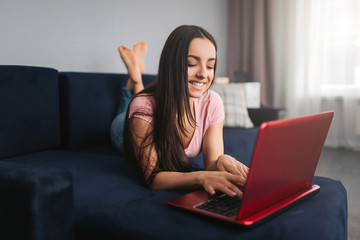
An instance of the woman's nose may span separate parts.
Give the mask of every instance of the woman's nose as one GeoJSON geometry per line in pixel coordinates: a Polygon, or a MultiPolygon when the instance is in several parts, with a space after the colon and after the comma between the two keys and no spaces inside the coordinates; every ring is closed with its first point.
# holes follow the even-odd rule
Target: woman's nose
{"type": "Polygon", "coordinates": [[[199,68],[196,75],[198,78],[202,79],[206,78],[206,66],[199,66],[199,68]]]}

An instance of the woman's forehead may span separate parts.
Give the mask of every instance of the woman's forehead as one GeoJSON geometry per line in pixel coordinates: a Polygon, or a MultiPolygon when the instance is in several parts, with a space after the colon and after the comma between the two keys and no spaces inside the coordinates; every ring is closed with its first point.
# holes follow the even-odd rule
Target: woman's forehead
{"type": "Polygon", "coordinates": [[[195,38],[190,42],[188,55],[190,56],[204,58],[208,59],[212,58],[216,58],[216,50],[214,45],[209,39],[205,38],[195,38]]]}

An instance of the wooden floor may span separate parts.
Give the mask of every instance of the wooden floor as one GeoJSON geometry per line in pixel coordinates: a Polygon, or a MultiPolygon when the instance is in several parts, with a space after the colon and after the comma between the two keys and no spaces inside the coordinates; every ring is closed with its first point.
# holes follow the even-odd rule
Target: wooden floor
{"type": "Polygon", "coordinates": [[[348,201],[348,240],[360,240],[360,152],[351,151],[342,149],[331,149],[325,148],[322,153],[316,172],[316,175],[323,176],[338,180],[342,182],[345,187],[347,191],[348,201]]]}

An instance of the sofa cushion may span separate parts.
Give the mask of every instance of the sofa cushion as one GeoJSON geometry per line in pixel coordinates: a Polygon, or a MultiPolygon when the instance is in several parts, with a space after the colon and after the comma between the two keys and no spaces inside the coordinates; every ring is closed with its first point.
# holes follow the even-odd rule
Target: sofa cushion
{"type": "Polygon", "coordinates": [[[321,186],[320,192],[313,197],[270,220],[250,230],[213,219],[183,211],[172,207],[167,204],[168,200],[186,193],[182,191],[153,191],[145,188],[140,171],[128,165],[121,156],[100,155],[82,152],[47,151],[9,159],[9,161],[37,164],[72,172],[73,176],[75,223],[76,239],[194,239],[346,239],[347,223],[347,206],[346,191],[341,182],[321,177],[315,177],[313,182],[321,186]]]}
{"type": "MultiPolygon", "coordinates": [[[[62,144],[67,148],[73,150],[77,150],[87,148],[93,146],[110,142],[110,129],[111,123],[115,116],[120,99],[121,89],[127,83],[128,75],[124,74],[98,73],[66,72],[60,73],[60,99],[62,144]]],[[[144,86],[155,80],[155,75],[143,75],[144,86]]]]}
{"type": "Polygon", "coordinates": [[[54,69],[38,67],[18,66],[0,66],[0,155],[0,159],[7,157],[59,146],[60,142],[60,133],[58,83],[58,72],[54,69]]]}
{"type": "Polygon", "coordinates": [[[0,162],[0,224],[1,228],[0,235],[0,239],[74,239],[74,224],[72,175],[68,172],[46,167],[35,167],[30,164],[20,164],[9,162],[5,160],[0,162]]]}
{"type": "Polygon", "coordinates": [[[246,104],[245,94],[244,89],[242,85],[237,83],[232,83],[230,84],[216,84],[212,85],[212,89],[219,94],[223,102],[225,115],[224,124],[225,127],[233,127],[250,128],[255,127],[251,120],[249,116],[248,111],[246,104]]]}
{"type": "MultiPolygon", "coordinates": [[[[224,145],[224,153],[230,155],[247,166],[249,167],[251,162],[252,155],[256,142],[259,130],[259,127],[249,128],[250,129],[240,128],[232,128],[224,127],[223,131],[224,145]]],[[[193,170],[199,170],[204,169],[203,155],[202,153],[191,160],[193,170]]]]}
{"type": "Polygon", "coordinates": [[[230,128],[224,128],[224,150],[225,154],[229,154],[241,162],[249,167],[250,165],[252,156],[259,130],[259,127],[246,129],[230,128]]]}

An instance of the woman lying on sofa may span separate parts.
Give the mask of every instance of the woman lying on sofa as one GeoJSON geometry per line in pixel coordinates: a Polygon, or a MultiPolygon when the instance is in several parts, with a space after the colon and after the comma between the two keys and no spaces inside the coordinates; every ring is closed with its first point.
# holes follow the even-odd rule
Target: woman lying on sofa
{"type": "Polygon", "coordinates": [[[169,36],[161,54],[157,79],[155,83],[144,89],[142,81],[142,73],[144,73],[144,58],[146,54],[146,43],[142,42],[137,43],[132,50],[122,45],[118,49],[122,59],[126,66],[129,74],[129,79],[123,93],[118,116],[114,119],[111,129],[112,141],[119,150],[124,152],[128,160],[141,168],[149,188],[159,190],[192,189],[203,187],[208,193],[213,194],[220,191],[231,196],[243,196],[238,186],[244,186],[248,172],[248,168],[229,155],[224,155],[223,130],[224,111],[221,99],[217,94],[209,89],[212,84],[216,68],[217,54],[216,42],[208,32],[198,26],[179,26],[169,36]],[[203,150],[205,171],[191,171],[191,164],[189,159],[198,155],[203,150]]]}

